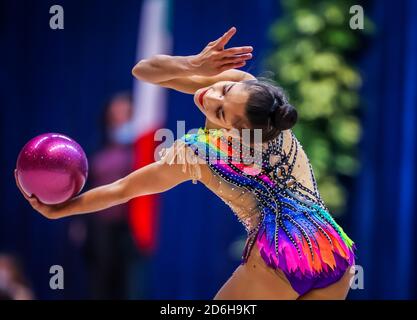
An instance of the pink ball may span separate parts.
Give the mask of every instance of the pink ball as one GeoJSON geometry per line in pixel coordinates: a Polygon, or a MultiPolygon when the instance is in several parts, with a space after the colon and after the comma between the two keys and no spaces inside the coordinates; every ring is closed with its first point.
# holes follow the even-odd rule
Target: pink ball
{"type": "Polygon", "coordinates": [[[88,174],[88,162],[85,153],[79,144],[72,139],[62,134],[56,133],[47,133],[38,136],[32,139],[24,146],[19,154],[16,165],[17,173],[17,178],[22,188],[27,195],[35,195],[43,204],[56,204],[64,202],[68,200],[80,192],[85,184],[88,174]]]}

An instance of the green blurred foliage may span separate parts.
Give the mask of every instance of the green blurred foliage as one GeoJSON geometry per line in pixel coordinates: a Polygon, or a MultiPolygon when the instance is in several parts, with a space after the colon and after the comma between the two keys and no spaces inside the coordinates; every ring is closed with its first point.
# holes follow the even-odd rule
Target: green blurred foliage
{"type": "Polygon", "coordinates": [[[346,192],[340,181],[341,176],[354,176],[358,169],[357,147],[361,134],[361,126],[356,113],[360,102],[358,91],[362,81],[359,72],[348,58],[359,49],[365,35],[372,34],[375,28],[371,21],[365,17],[364,30],[351,30],[348,23],[352,16],[348,9],[359,2],[348,0],[281,0],[283,14],[271,28],[270,35],[277,47],[267,61],[267,67],[274,72],[276,81],[285,89],[299,113],[299,121],[293,130],[303,145],[309,157],[315,172],[321,194],[328,207],[336,214],[342,213],[346,202],[346,192]]]}

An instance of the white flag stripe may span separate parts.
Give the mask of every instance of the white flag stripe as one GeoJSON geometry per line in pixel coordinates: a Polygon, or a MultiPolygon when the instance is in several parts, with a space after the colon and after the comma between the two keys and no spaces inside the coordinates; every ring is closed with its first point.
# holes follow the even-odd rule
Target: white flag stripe
{"type": "MultiPolygon", "coordinates": [[[[143,6],[139,25],[137,53],[137,61],[150,57],[156,54],[168,54],[171,49],[171,45],[172,41],[167,28],[168,14],[168,4],[166,0],[146,0],[143,6]]],[[[133,99],[134,107],[133,120],[132,122],[134,135],[136,140],[150,131],[160,127],[165,123],[166,115],[165,107],[166,101],[166,89],[141,81],[135,81],[134,86],[133,99]]]]}

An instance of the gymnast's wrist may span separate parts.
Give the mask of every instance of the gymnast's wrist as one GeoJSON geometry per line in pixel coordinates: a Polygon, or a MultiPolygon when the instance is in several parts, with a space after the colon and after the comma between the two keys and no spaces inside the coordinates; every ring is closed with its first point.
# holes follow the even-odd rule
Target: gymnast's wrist
{"type": "Polygon", "coordinates": [[[183,64],[184,71],[186,74],[186,76],[191,76],[198,75],[200,74],[201,64],[202,64],[200,60],[199,55],[192,55],[184,57],[183,64]]]}
{"type": "Polygon", "coordinates": [[[81,194],[63,203],[55,205],[55,218],[63,218],[71,216],[76,215],[87,213],[88,213],[82,206],[83,199],[83,194],[81,194]]]}

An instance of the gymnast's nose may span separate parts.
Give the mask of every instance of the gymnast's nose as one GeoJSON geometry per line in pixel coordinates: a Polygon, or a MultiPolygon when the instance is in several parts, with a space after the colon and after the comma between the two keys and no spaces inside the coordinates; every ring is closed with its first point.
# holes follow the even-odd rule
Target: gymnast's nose
{"type": "Polygon", "coordinates": [[[205,96],[204,98],[205,98],[204,100],[206,108],[210,109],[220,105],[221,104],[223,99],[222,95],[218,93],[213,90],[209,90],[205,96]]]}

